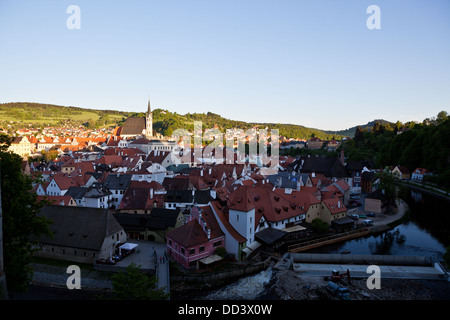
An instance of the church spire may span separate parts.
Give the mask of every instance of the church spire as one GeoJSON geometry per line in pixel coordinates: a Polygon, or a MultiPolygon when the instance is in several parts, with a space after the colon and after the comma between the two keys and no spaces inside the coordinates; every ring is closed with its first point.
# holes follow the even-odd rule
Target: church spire
{"type": "Polygon", "coordinates": [[[146,119],[146,133],[145,135],[147,139],[151,139],[153,136],[153,122],[150,102],[150,98],[148,101],[148,109],[146,119]]]}

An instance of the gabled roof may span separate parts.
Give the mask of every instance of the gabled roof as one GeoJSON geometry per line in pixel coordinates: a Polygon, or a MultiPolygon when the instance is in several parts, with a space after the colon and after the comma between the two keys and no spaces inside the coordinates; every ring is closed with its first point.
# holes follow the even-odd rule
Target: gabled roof
{"type": "Polygon", "coordinates": [[[321,173],[328,177],[346,177],[347,175],[345,168],[339,160],[340,159],[334,158],[310,157],[304,159],[303,167],[301,168],[301,172],[306,173],[321,173]]]}
{"type": "Polygon", "coordinates": [[[63,175],[57,174],[50,178],[50,183],[52,179],[53,179],[58,186],[60,190],[66,190],[70,188],[71,187],[77,187],[81,185],[74,179],[70,177],[63,175]]]}
{"type": "Polygon", "coordinates": [[[227,231],[229,235],[233,237],[234,239],[240,243],[243,243],[247,241],[247,239],[234,229],[234,227],[229,223],[228,216],[228,207],[223,207],[220,203],[219,201],[211,201],[210,204],[211,207],[216,214],[221,223],[227,231]]]}
{"type": "Polygon", "coordinates": [[[191,190],[167,190],[167,191],[164,202],[176,203],[193,203],[194,199],[194,197],[191,190]]]}
{"type": "Polygon", "coordinates": [[[162,164],[163,161],[169,156],[171,152],[169,151],[158,151],[152,150],[145,159],[145,161],[149,161],[153,163],[157,163],[162,164]]]}
{"type": "Polygon", "coordinates": [[[109,189],[118,190],[126,190],[129,186],[131,182],[132,176],[131,174],[116,174],[110,173],[106,179],[105,184],[105,186],[109,188],[109,189]]]}
{"type": "Polygon", "coordinates": [[[188,176],[176,176],[174,177],[165,177],[162,183],[162,184],[166,190],[187,190],[190,188],[190,184],[188,176]]]}
{"type": "Polygon", "coordinates": [[[98,165],[102,164],[114,167],[120,166],[123,160],[122,156],[116,155],[104,155],[101,157],[93,161],[96,165],[98,165]]]}
{"type": "Polygon", "coordinates": [[[201,244],[209,242],[209,240],[205,232],[198,222],[198,220],[194,219],[183,225],[175,229],[170,231],[166,236],[174,241],[187,248],[201,244]]]}
{"type": "Polygon", "coordinates": [[[50,238],[45,236],[37,238],[40,243],[91,250],[100,250],[105,238],[123,230],[123,229],[113,216],[107,209],[101,209],[84,207],[66,206],[45,206],[38,215],[46,217],[53,221],[49,227],[54,236],[50,238]]]}
{"type": "Polygon", "coordinates": [[[306,212],[305,208],[301,209],[298,205],[290,196],[280,192],[275,192],[270,185],[263,185],[259,185],[250,187],[246,186],[241,186],[231,192],[228,198],[228,206],[230,210],[235,210],[247,212],[255,208],[255,227],[258,223],[263,215],[266,220],[273,222],[279,221],[302,214],[306,212]]]}
{"type": "Polygon", "coordinates": [[[88,189],[84,187],[77,187],[73,186],[69,188],[65,194],[67,196],[69,196],[73,198],[74,199],[82,199],[87,191],[88,189]]]}
{"type": "Polygon", "coordinates": [[[70,204],[70,202],[73,198],[72,197],[68,195],[63,195],[65,196],[38,196],[36,197],[37,201],[48,200],[51,204],[56,205],[62,205],[66,206],[70,204]]]}
{"type": "Polygon", "coordinates": [[[335,214],[345,212],[347,211],[347,209],[343,203],[339,198],[330,198],[322,201],[327,207],[331,214],[335,214]]]}
{"type": "Polygon", "coordinates": [[[118,209],[127,210],[148,210],[154,207],[155,202],[161,205],[164,199],[164,195],[154,194],[152,199],[150,198],[151,188],[129,187],[126,191],[122,198],[121,202],[118,209]]]}
{"type": "Polygon", "coordinates": [[[422,174],[422,175],[426,173],[430,173],[427,169],[423,168],[416,168],[413,172],[413,173],[418,174],[422,174]]]}
{"type": "Polygon", "coordinates": [[[123,226],[125,230],[134,231],[142,231],[147,228],[152,229],[165,230],[168,228],[174,228],[176,225],[178,217],[180,213],[176,210],[165,209],[161,208],[153,208],[150,214],[141,214],[119,213],[115,213],[114,215],[118,222],[123,226]]]}
{"type": "Polygon", "coordinates": [[[333,184],[336,185],[342,193],[342,191],[344,192],[350,189],[350,186],[342,179],[341,179],[337,181],[333,184]]]}
{"type": "Polygon", "coordinates": [[[146,119],[143,117],[129,117],[125,122],[122,127],[122,131],[120,133],[121,136],[128,135],[140,135],[146,127],[146,119]]]}

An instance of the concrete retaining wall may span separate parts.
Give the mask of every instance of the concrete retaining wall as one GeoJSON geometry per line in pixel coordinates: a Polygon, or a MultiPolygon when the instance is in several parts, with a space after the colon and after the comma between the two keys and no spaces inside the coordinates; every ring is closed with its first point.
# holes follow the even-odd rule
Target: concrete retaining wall
{"type": "Polygon", "coordinates": [[[426,266],[431,266],[435,263],[433,257],[417,256],[375,255],[353,254],[321,254],[299,253],[290,253],[295,263],[323,263],[346,264],[359,264],[390,265],[426,266]]]}

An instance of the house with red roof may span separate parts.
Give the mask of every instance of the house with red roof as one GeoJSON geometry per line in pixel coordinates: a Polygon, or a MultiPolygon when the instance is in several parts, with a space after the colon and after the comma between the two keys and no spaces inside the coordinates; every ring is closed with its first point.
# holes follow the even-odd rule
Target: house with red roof
{"type": "Polygon", "coordinates": [[[187,269],[197,267],[201,264],[209,264],[221,259],[221,257],[215,254],[215,250],[220,247],[224,247],[225,243],[225,235],[222,231],[212,211],[211,207],[207,206],[203,207],[194,207],[185,224],[171,231],[167,235],[167,252],[172,258],[187,269]]]}
{"type": "Polygon", "coordinates": [[[320,219],[325,222],[327,222],[330,226],[332,222],[332,221],[344,218],[346,218],[347,213],[347,209],[343,203],[339,198],[328,198],[330,199],[326,199],[322,200],[321,205],[320,219]]]}
{"type": "Polygon", "coordinates": [[[392,167],[391,173],[397,177],[399,179],[405,180],[409,180],[411,178],[411,174],[407,167],[398,165],[393,168],[392,167]]]}
{"type": "Polygon", "coordinates": [[[36,199],[38,202],[41,201],[45,200],[49,201],[51,205],[68,206],[77,206],[77,204],[75,200],[70,196],[37,196],[36,199]]]}
{"type": "Polygon", "coordinates": [[[316,137],[312,137],[307,141],[307,145],[308,149],[320,149],[322,148],[324,141],[316,137]]]}
{"type": "Polygon", "coordinates": [[[148,213],[155,207],[162,208],[164,207],[165,191],[162,185],[154,181],[150,182],[142,181],[131,181],[128,187],[123,195],[120,203],[118,207],[118,211],[122,213],[133,213],[144,214],[148,213]]]}
{"type": "Polygon", "coordinates": [[[51,177],[48,185],[46,189],[46,195],[51,196],[61,196],[65,194],[70,187],[79,187],[80,185],[71,177],[61,174],[57,174],[52,177],[51,177]]]}
{"type": "Polygon", "coordinates": [[[412,172],[411,176],[411,180],[419,181],[423,181],[423,177],[426,175],[432,175],[432,173],[426,169],[424,168],[417,168],[412,172]]]}
{"type": "Polygon", "coordinates": [[[267,228],[282,230],[304,221],[307,208],[299,206],[297,201],[293,201],[294,198],[281,192],[276,192],[274,188],[269,184],[259,184],[254,186],[240,185],[226,196],[223,195],[224,189],[220,190],[218,200],[210,202],[211,207],[223,231],[226,235],[226,246],[227,252],[234,254],[237,260],[246,259],[244,258],[260,245],[255,238],[256,233],[267,228]],[[221,201],[221,199],[225,198],[225,201],[221,201]]]}

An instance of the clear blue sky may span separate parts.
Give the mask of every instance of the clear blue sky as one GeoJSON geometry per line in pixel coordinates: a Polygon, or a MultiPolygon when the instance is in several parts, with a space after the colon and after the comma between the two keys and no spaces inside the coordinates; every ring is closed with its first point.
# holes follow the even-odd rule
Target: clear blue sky
{"type": "Polygon", "coordinates": [[[180,114],[211,111],[230,119],[257,122],[293,123],[326,130],[339,130],[380,118],[392,121],[422,120],[436,115],[441,110],[450,111],[450,0],[414,1],[349,0],[345,1],[303,0],[185,0],[129,1],[0,0],[0,102],[34,102],[93,108],[145,112],[149,96],[153,108],[164,108],[180,114]],[[381,30],[370,30],[366,27],[367,7],[374,4],[381,8],[381,30]],[[81,30],[68,30],[66,8],[73,3],[81,8],[81,30]]]}

